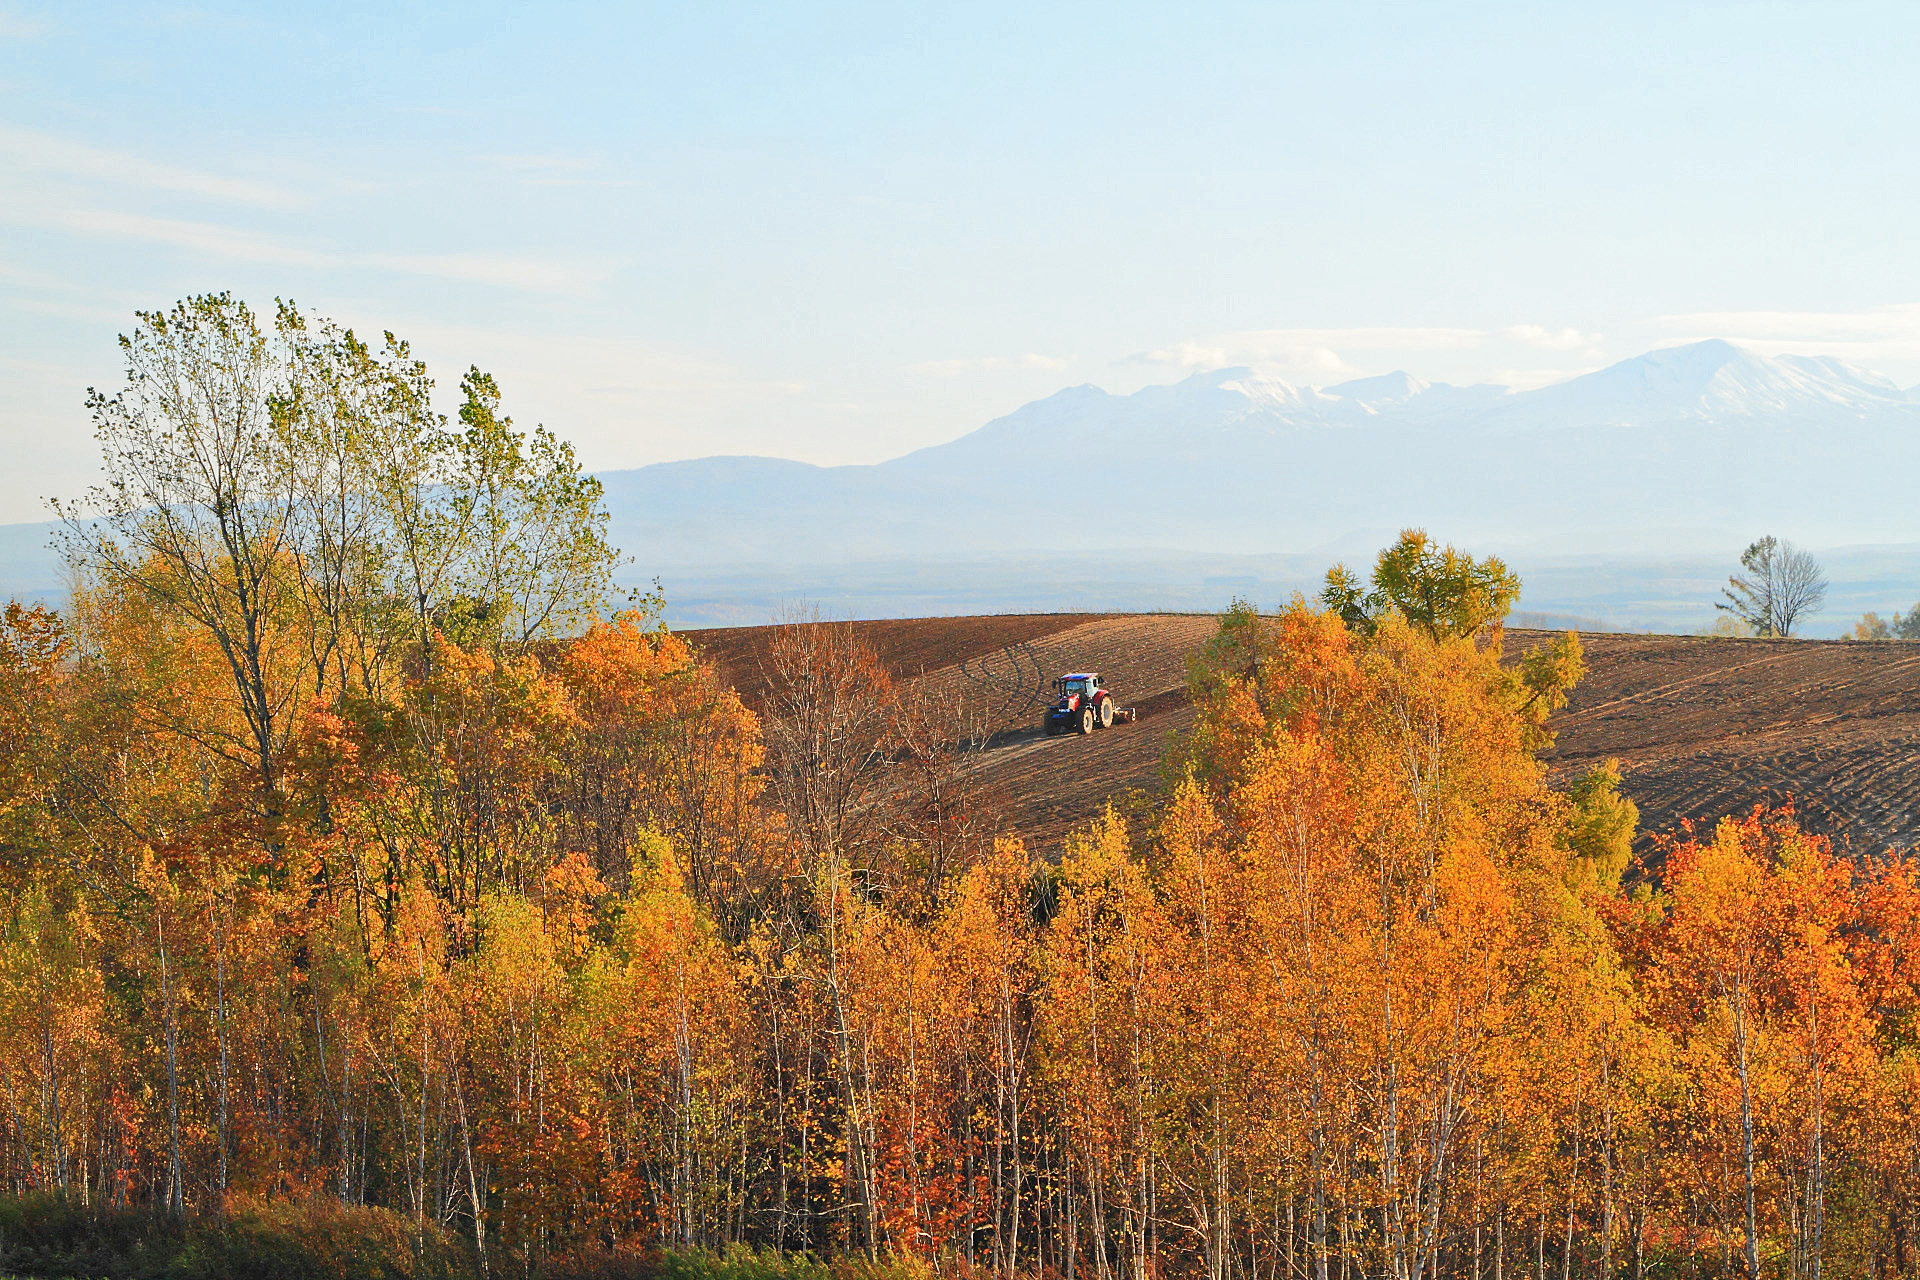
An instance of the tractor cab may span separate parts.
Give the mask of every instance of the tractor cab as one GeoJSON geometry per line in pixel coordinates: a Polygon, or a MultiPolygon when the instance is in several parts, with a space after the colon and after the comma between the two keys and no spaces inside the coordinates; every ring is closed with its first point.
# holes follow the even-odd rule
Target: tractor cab
{"type": "Polygon", "coordinates": [[[1060,677],[1055,682],[1056,691],[1064,697],[1075,698],[1092,696],[1100,687],[1100,676],[1096,673],[1078,673],[1060,677]]]}
{"type": "Polygon", "coordinates": [[[1114,718],[1114,704],[1110,693],[1103,685],[1097,672],[1068,673],[1054,680],[1055,699],[1046,710],[1044,728],[1049,735],[1065,732],[1091,733],[1095,727],[1110,727],[1114,718]]]}

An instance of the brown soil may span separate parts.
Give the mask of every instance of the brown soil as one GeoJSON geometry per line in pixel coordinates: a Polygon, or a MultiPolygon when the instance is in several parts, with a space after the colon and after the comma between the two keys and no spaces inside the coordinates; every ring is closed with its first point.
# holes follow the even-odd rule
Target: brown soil
{"type": "MultiPolygon", "coordinates": [[[[850,624],[869,643],[896,677],[908,678],[1071,628],[1090,620],[1085,614],[1042,614],[857,621],[850,624]]],[[[688,630],[680,634],[716,664],[749,705],[758,705],[764,690],[765,661],[774,626],[755,626],[688,630]]]]}
{"type": "MultiPolygon", "coordinates": [[[[1646,832],[1673,831],[1685,820],[1708,823],[1758,804],[1793,800],[1807,823],[1863,854],[1920,843],[1920,645],[1740,640],[1583,633],[1590,673],[1553,725],[1560,736],[1548,760],[1560,777],[1607,758],[1618,758],[1646,832]]],[[[1215,629],[1213,617],[1192,615],[1061,615],[1055,614],[856,623],[899,675],[918,680],[929,696],[991,705],[1005,726],[979,758],[984,781],[1003,805],[1007,824],[1038,850],[1055,850],[1066,832],[1113,803],[1125,811],[1148,807],[1161,786],[1161,764],[1171,739],[1192,725],[1183,689],[1186,661],[1215,629]],[[1142,719],[1088,736],[1045,737],[1039,730],[1038,686],[1069,669],[1100,670],[1123,703],[1143,707],[1142,719]]],[[[740,628],[688,633],[753,700],[770,628],[740,628]]],[[[1511,653],[1545,640],[1549,634],[1514,630],[1507,635],[1511,653]]]]}
{"type": "Polygon", "coordinates": [[[1642,809],[1644,831],[1672,830],[1686,819],[1705,825],[1760,803],[1794,802],[1806,825],[1839,838],[1859,855],[1920,843],[1920,645],[1831,641],[1774,641],[1583,634],[1591,673],[1555,722],[1559,740],[1550,759],[1566,773],[1612,756],[1621,760],[1626,788],[1642,809]]]}

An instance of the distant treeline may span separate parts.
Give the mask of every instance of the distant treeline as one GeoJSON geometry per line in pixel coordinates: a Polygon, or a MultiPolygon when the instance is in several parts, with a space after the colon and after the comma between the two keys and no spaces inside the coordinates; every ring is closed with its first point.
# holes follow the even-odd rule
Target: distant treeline
{"type": "Polygon", "coordinates": [[[1864,641],[1920,640],[1920,602],[1903,615],[1897,611],[1885,618],[1872,611],[1867,612],[1853,628],[1848,638],[1864,641]]]}

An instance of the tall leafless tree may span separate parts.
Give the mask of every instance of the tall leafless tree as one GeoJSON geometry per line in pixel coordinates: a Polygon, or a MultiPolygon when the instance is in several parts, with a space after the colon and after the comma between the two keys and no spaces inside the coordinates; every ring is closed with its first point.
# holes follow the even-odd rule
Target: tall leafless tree
{"type": "Polygon", "coordinates": [[[1750,544],[1740,558],[1744,573],[1732,575],[1716,608],[1734,614],[1761,636],[1787,639],[1804,616],[1818,609],[1824,600],[1828,583],[1817,561],[1810,554],[1771,534],[1750,544]]]}
{"type": "Polygon", "coordinates": [[[844,933],[855,896],[872,891],[871,861],[885,834],[877,801],[892,758],[893,684],[876,651],[849,624],[828,622],[815,617],[790,621],[777,630],[766,660],[765,743],[771,791],[806,859],[813,890],[816,938],[824,959],[820,980],[830,1024],[825,1030],[833,1045],[834,1074],[842,1109],[851,1235],[874,1257],[881,1244],[877,1153],[862,1031],[855,1026],[843,974],[844,933]]]}
{"type": "Polygon", "coordinates": [[[995,829],[994,804],[977,759],[1008,720],[974,698],[940,696],[921,690],[896,700],[897,765],[886,816],[889,844],[896,856],[884,870],[905,898],[900,909],[930,912],[938,907],[944,889],[990,847],[995,829]]]}
{"type": "Polygon", "coordinates": [[[886,777],[891,748],[893,693],[891,677],[875,651],[851,625],[812,618],[788,620],[777,629],[766,659],[767,694],[763,723],[771,792],[812,860],[859,863],[869,854],[882,824],[871,799],[886,777]]]}

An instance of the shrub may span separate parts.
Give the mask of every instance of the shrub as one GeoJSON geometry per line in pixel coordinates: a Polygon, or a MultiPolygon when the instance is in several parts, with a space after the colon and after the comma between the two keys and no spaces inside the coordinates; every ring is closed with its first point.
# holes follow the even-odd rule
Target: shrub
{"type": "Polygon", "coordinates": [[[407,1217],[385,1210],[343,1205],[326,1197],[297,1202],[239,1202],[224,1216],[195,1219],[183,1227],[161,1214],[84,1206],[57,1196],[33,1195],[0,1200],[0,1270],[30,1277],[90,1276],[113,1280],[463,1280],[475,1274],[462,1251],[441,1230],[430,1226],[422,1236],[407,1217]]]}
{"type": "Polygon", "coordinates": [[[0,1271],[27,1276],[99,1276],[114,1280],[136,1280],[160,1273],[166,1262],[178,1252],[184,1239],[179,1225],[161,1215],[140,1211],[87,1206],[50,1192],[0,1199],[0,1271]]]}
{"type": "Polygon", "coordinates": [[[254,1280],[453,1280],[473,1274],[465,1259],[441,1230],[431,1226],[422,1234],[408,1218],[388,1210],[346,1205],[324,1197],[300,1202],[241,1203],[222,1220],[207,1220],[191,1233],[184,1250],[170,1262],[165,1273],[169,1280],[225,1280],[246,1276],[254,1280]]]}
{"type": "Polygon", "coordinates": [[[549,1261],[540,1273],[542,1280],[930,1280],[934,1273],[927,1263],[910,1255],[889,1255],[873,1262],[859,1255],[840,1255],[827,1262],[809,1253],[785,1253],[769,1248],[756,1248],[735,1244],[723,1250],[598,1249],[578,1252],[549,1261]]]}

